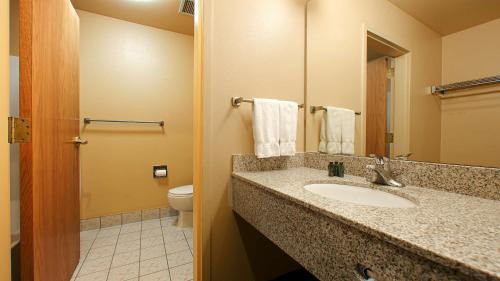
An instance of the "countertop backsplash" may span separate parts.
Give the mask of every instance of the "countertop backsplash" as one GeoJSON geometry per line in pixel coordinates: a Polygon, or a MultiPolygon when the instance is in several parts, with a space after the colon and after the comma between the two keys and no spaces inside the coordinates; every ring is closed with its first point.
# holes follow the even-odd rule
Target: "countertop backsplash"
{"type": "MultiPolygon", "coordinates": [[[[494,200],[500,200],[500,169],[483,167],[422,162],[411,161],[391,160],[391,166],[397,178],[407,185],[412,185],[494,200]]],[[[332,155],[313,152],[298,153],[294,156],[259,159],[253,155],[233,155],[233,172],[253,172],[275,170],[281,170],[290,168],[305,167],[327,171],[327,166],[330,161],[335,161],[344,162],[345,168],[345,173],[351,175],[365,177],[367,172],[366,166],[375,163],[374,159],[366,157],[339,155],[332,155]]]]}

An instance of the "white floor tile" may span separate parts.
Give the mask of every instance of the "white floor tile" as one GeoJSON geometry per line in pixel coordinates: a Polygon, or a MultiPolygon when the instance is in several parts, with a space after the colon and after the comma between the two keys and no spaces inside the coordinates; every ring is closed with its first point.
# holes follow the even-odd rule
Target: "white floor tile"
{"type": "Polygon", "coordinates": [[[147,221],[143,221],[142,224],[142,230],[152,229],[157,228],[161,228],[161,225],[160,220],[149,220],[147,221]]]}
{"type": "Polygon", "coordinates": [[[183,231],[185,235],[186,238],[188,239],[192,239],[193,235],[193,231],[191,227],[190,229],[184,229],[183,231]]]}
{"type": "Polygon", "coordinates": [[[140,254],[140,250],[133,250],[135,251],[131,251],[123,253],[115,254],[112,261],[111,268],[125,265],[137,262],[139,261],[140,254]]]}
{"type": "Polygon", "coordinates": [[[85,260],[77,276],[81,276],[96,272],[97,272],[109,269],[111,264],[112,256],[111,256],[100,258],[88,260],[90,259],[85,260]]]}
{"type": "Polygon", "coordinates": [[[192,228],[180,228],[175,225],[178,217],[166,217],[168,218],[157,219],[104,228],[97,230],[84,231],[80,233],[81,262],[77,267],[71,281],[114,281],[118,280],[135,281],[185,281],[193,279],[193,258],[192,254],[193,236],[192,228]]]}
{"type": "Polygon", "coordinates": [[[190,263],[189,264],[183,265],[176,267],[170,269],[170,276],[172,281],[185,281],[192,280],[193,278],[193,265],[194,264],[190,263]]]}
{"type": "Polygon", "coordinates": [[[137,222],[137,223],[126,224],[122,226],[120,234],[123,234],[133,232],[141,231],[142,226],[141,222],[137,222]]]}
{"type": "Polygon", "coordinates": [[[161,236],[162,235],[162,231],[161,228],[152,228],[154,229],[149,229],[143,230],[142,229],[141,238],[145,238],[157,236],[161,236]]]}
{"type": "Polygon", "coordinates": [[[170,232],[182,232],[182,229],[181,229],[176,226],[162,226],[162,231],[163,233],[170,232]]]}
{"type": "Polygon", "coordinates": [[[139,263],[137,262],[135,263],[119,267],[113,268],[110,270],[109,275],[107,281],[123,281],[138,277],[139,275],[139,263]]]}
{"type": "Polygon", "coordinates": [[[83,264],[83,260],[80,260],[76,268],[75,269],[71,279],[73,280],[76,279],[78,273],[81,268],[82,264],[83,264]]]}
{"type": "Polygon", "coordinates": [[[89,250],[93,243],[93,240],[86,240],[85,242],[85,240],[80,242],[80,251],[89,250]]]}
{"type": "Polygon", "coordinates": [[[87,259],[93,259],[105,257],[113,255],[115,248],[114,244],[113,246],[106,246],[90,250],[87,256],[87,259]]]}
{"type": "Polygon", "coordinates": [[[86,241],[95,239],[99,231],[100,230],[88,230],[90,231],[86,231],[80,232],[80,240],[82,241],[86,241]]]}
{"type": "Polygon", "coordinates": [[[140,249],[141,245],[140,244],[140,240],[136,240],[134,241],[124,242],[120,242],[117,244],[115,254],[127,252],[136,250],[140,249]]]}
{"type": "Polygon", "coordinates": [[[163,257],[154,258],[149,260],[143,261],[140,262],[140,274],[141,276],[160,271],[167,269],[168,269],[166,257],[162,256],[163,257]]]}
{"type": "Polygon", "coordinates": [[[124,233],[120,233],[120,235],[118,239],[119,242],[126,242],[130,241],[139,240],[141,235],[141,232],[139,231],[135,231],[137,232],[124,233]]]}
{"type": "Polygon", "coordinates": [[[82,276],[80,276],[75,279],[75,281],[106,281],[108,273],[107,269],[103,271],[97,272],[90,274],[82,276]]]}
{"type": "Polygon", "coordinates": [[[101,237],[96,239],[92,245],[92,249],[98,248],[106,246],[113,246],[117,243],[118,237],[119,236],[109,236],[107,237],[101,237]]]}
{"type": "Polygon", "coordinates": [[[113,236],[118,236],[120,232],[120,228],[114,227],[110,227],[112,228],[105,228],[101,229],[97,235],[97,238],[113,236]]]}
{"type": "Polygon", "coordinates": [[[140,253],[140,259],[141,261],[150,259],[162,256],[165,256],[165,250],[163,247],[159,246],[160,247],[156,246],[155,247],[147,248],[141,248],[140,253]]]}
{"type": "Polygon", "coordinates": [[[177,220],[177,216],[172,216],[174,217],[170,217],[162,218],[160,221],[163,227],[164,226],[172,226],[176,224],[177,220]]]}
{"type": "Polygon", "coordinates": [[[80,253],[80,260],[85,259],[89,252],[91,250],[89,249],[85,250],[81,250],[80,253]]]}
{"type": "Polygon", "coordinates": [[[166,242],[165,245],[166,253],[168,254],[185,250],[188,250],[189,248],[189,247],[186,240],[182,240],[170,242],[166,242]]]}
{"type": "Polygon", "coordinates": [[[162,271],[161,271],[147,275],[142,276],[138,279],[141,281],[170,281],[170,275],[168,270],[164,270],[162,271]]]}
{"type": "Polygon", "coordinates": [[[163,247],[164,242],[162,236],[156,236],[154,237],[150,237],[141,239],[141,247],[143,248],[147,248],[155,246],[161,246],[163,247]]]}
{"type": "Polygon", "coordinates": [[[168,242],[176,241],[180,240],[184,240],[186,239],[184,233],[181,231],[177,231],[175,232],[164,232],[164,239],[165,243],[168,242]]]}
{"type": "Polygon", "coordinates": [[[167,259],[169,268],[175,267],[181,265],[182,265],[193,262],[193,258],[190,250],[187,250],[183,251],[170,254],[167,255],[167,259]]]}

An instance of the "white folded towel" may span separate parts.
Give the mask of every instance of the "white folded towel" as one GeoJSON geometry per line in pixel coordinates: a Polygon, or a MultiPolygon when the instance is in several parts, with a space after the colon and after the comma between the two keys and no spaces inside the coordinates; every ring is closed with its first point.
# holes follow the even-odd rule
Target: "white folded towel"
{"type": "Polygon", "coordinates": [[[264,158],[276,156],[280,156],[279,136],[280,136],[279,124],[280,120],[280,104],[278,100],[264,99],[254,99],[253,114],[253,129],[255,153],[258,158],[264,158]]]}
{"type": "Polygon", "coordinates": [[[296,102],[284,101],[280,101],[279,104],[280,111],[279,114],[280,121],[279,125],[280,135],[280,156],[291,156],[295,155],[296,151],[296,141],[297,127],[298,109],[298,105],[296,102]]]}
{"type": "Polygon", "coordinates": [[[323,117],[321,127],[320,138],[321,138],[320,142],[319,151],[330,154],[341,154],[341,132],[342,128],[341,117],[341,111],[339,108],[331,107],[326,107],[323,117]]]}
{"type": "Polygon", "coordinates": [[[319,151],[324,153],[333,154],[354,154],[354,111],[347,109],[328,106],[324,112],[321,125],[320,138],[319,151]]]}
{"type": "Polygon", "coordinates": [[[326,110],[325,112],[324,110],[322,117],[320,131],[320,141],[318,150],[323,153],[327,153],[327,148],[326,150],[328,139],[327,141],[326,132],[327,114],[326,110]]]}
{"type": "Polygon", "coordinates": [[[353,110],[342,108],[340,111],[342,125],[341,123],[341,131],[342,136],[341,145],[342,154],[353,155],[354,153],[354,149],[355,127],[355,113],[353,110]]]}

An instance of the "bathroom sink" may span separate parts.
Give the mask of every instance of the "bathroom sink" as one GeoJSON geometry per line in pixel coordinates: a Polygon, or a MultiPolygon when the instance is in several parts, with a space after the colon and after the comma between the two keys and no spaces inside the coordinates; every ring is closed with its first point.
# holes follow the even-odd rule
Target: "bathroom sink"
{"type": "Polygon", "coordinates": [[[367,188],[338,184],[310,184],[303,187],[307,190],[311,192],[327,198],[351,203],[370,206],[394,208],[411,208],[417,205],[409,200],[399,196],[378,190],[367,188]]]}

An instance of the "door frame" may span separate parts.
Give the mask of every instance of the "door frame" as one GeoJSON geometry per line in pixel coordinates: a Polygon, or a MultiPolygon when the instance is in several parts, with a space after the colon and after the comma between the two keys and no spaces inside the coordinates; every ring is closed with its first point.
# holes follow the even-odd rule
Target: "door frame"
{"type": "Polygon", "coordinates": [[[203,220],[204,209],[203,198],[203,155],[204,151],[203,140],[204,133],[203,129],[204,101],[204,15],[204,0],[195,0],[194,31],[194,77],[193,108],[193,168],[194,202],[193,219],[194,233],[193,237],[194,241],[194,260],[193,264],[194,270],[194,281],[201,281],[204,275],[209,277],[209,268],[205,267],[204,273],[203,263],[209,264],[210,251],[203,251],[203,249],[209,249],[208,245],[209,241],[207,239],[208,235],[204,233],[203,220]]]}
{"type": "MultiPolygon", "coordinates": [[[[194,171],[193,179],[195,188],[194,193],[194,250],[195,254],[194,267],[194,276],[196,281],[202,281],[203,264],[202,237],[203,237],[202,218],[202,213],[203,207],[202,200],[203,188],[201,184],[203,177],[202,163],[203,159],[203,95],[204,63],[203,0],[196,0],[196,10],[194,18],[195,58],[194,64],[195,68],[194,83],[194,135],[195,139],[193,147],[194,151],[194,161],[193,165],[194,171]]],[[[10,216],[9,145],[6,141],[0,141],[0,190],[0,220],[6,223],[0,225],[0,264],[7,265],[7,270],[2,270],[0,274],[0,280],[5,281],[10,280],[10,216]]],[[[0,120],[6,120],[9,115],[9,97],[8,93],[9,89],[9,70],[8,66],[9,48],[9,1],[0,1],[0,43],[0,86],[0,120]]],[[[7,131],[7,122],[0,122],[0,129],[2,137],[7,131]]],[[[7,140],[5,135],[2,139],[7,140]]]]}
{"type": "Polygon", "coordinates": [[[10,85],[9,78],[9,48],[10,44],[9,35],[9,18],[10,20],[9,0],[1,1],[0,2],[0,133],[0,210],[0,220],[3,224],[0,224],[0,264],[7,267],[0,270],[0,280],[5,281],[10,280],[11,268],[10,264],[11,254],[10,212],[10,161],[9,144],[7,141],[7,119],[9,115],[9,89],[10,85]]]}
{"type": "MultiPolygon", "coordinates": [[[[391,43],[395,41],[383,37],[382,39],[398,47],[405,53],[395,58],[395,85],[393,93],[394,99],[394,105],[399,104],[399,108],[394,106],[393,119],[397,115],[399,121],[394,123],[393,129],[394,139],[398,141],[393,143],[391,152],[395,155],[410,153],[410,118],[411,114],[410,110],[411,88],[411,50],[404,48],[401,44],[391,43]]],[[[367,41],[368,36],[379,36],[374,32],[370,31],[366,24],[362,24],[361,29],[361,82],[361,90],[360,95],[362,112],[366,112],[367,108],[366,98],[367,94],[367,41]]],[[[360,116],[361,120],[360,139],[361,147],[360,156],[366,156],[366,113],[360,116]]]]}

